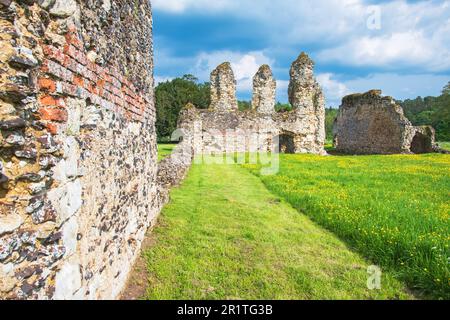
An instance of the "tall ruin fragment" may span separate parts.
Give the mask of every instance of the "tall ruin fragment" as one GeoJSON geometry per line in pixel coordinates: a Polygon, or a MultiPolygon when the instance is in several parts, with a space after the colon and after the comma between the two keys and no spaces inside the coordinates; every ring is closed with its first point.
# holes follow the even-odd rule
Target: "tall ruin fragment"
{"type": "Polygon", "coordinates": [[[280,151],[291,153],[302,153],[327,154],[324,150],[325,130],[325,110],[323,94],[313,75],[313,63],[306,54],[302,53],[298,59],[293,63],[291,70],[291,81],[289,93],[294,103],[294,111],[279,113],[275,112],[275,99],[276,83],[269,66],[265,65],[259,69],[253,80],[253,94],[252,109],[247,111],[239,111],[236,102],[235,80],[229,63],[224,63],[212,72],[211,107],[207,110],[197,110],[192,104],[182,111],[179,122],[179,127],[193,143],[196,154],[226,153],[252,151],[271,151],[275,140],[280,140],[280,151]],[[251,137],[258,137],[257,141],[253,141],[251,137]]]}
{"type": "Polygon", "coordinates": [[[273,76],[272,71],[268,65],[262,65],[259,69],[253,79],[253,88],[252,109],[259,113],[266,114],[271,114],[275,112],[276,86],[276,81],[273,76]]]}
{"type": "Polygon", "coordinates": [[[155,219],[161,206],[156,185],[157,168],[153,74],[152,17],[149,1],[110,0],[106,1],[77,0],[29,1],[7,0],[0,2],[0,127],[1,131],[0,144],[0,298],[37,299],[112,299],[117,297],[124,285],[147,229],[155,219]]]}
{"type": "Polygon", "coordinates": [[[211,74],[210,80],[211,86],[211,109],[220,112],[232,111],[238,109],[238,105],[236,97],[236,82],[233,71],[231,67],[230,63],[226,62],[217,67],[211,74]]]}
{"type": "Polygon", "coordinates": [[[429,126],[417,127],[412,125],[410,121],[405,117],[402,107],[396,103],[392,97],[382,96],[381,90],[373,90],[363,94],[354,94],[344,97],[334,127],[335,144],[337,151],[350,154],[389,154],[412,153],[426,153],[438,151],[435,141],[435,132],[433,128],[429,126]]]}

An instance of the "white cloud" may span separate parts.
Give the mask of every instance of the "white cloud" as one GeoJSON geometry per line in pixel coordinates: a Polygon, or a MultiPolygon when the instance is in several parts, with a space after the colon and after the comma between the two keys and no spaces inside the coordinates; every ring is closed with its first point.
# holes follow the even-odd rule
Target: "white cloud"
{"type": "Polygon", "coordinates": [[[381,89],[385,95],[393,96],[396,99],[414,98],[418,96],[439,95],[444,86],[449,81],[450,75],[418,74],[407,74],[385,73],[376,73],[368,76],[347,80],[344,83],[352,93],[357,92],[364,92],[373,89],[381,89]]]}
{"type": "Polygon", "coordinates": [[[227,61],[230,62],[237,81],[237,88],[238,92],[247,92],[252,90],[252,81],[253,77],[256,73],[261,65],[266,64],[273,64],[272,60],[266,57],[264,53],[259,51],[243,53],[230,51],[217,51],[219,52],[203,53],[197,55],[195,67],[190,71],[204,81],[209,81],[209,76],[212,70],[222,63],[227,61]]]}
{"type": "Polygon", "coordinates": [[[171,77],[167,77],[155,76],[155,86],[159,85],[158,84],[173,80],[175,78],[171,77]]]}
{"type": "Polygon", "coordinates": [[[419,69],[427,69],[431,71],[435,71],[446,70],[450,68],[450,51],[440,44],[424,36],[423,32],[407,32],[403,33],[394,33],[388,36],[370,37],[363,37],[352,40],[340,46],[322,51],[319,55],[320,60],[341,62],[340,63],[354,66],[367,67],[385,67],[391,69],[408,66],[417,65],[419,69]]]}
{"type": "Polygon", "coordinates": [[[322,87],[325,95],[328,101],[333,102],[339,101],[344,96],[350,93],[349,89],[344,83],[340,82],[336,79],[333,79],[334,75],[331,73],[326,73],[317,75],[317,80],[322,87]]]}
{"type": "Polygon", "coordinates": [[[448,38],[450,31],[450,0],[409,2],[405,0],[385,1],[378,4],[381,13],[380,30],[370,30],[366,24],[372,13],[367,9],[373,7],[373,1],[363,0],[285,0],[281,1],[261,0],[153,0],[154,9],[168,12],[189,14],[194,13],[207,14],[211,12],[225,16],[232,16],[255,21],[255,25],[265,31],[265,37],[271,44],[271,50],[301,50],[303,43],[316,44],[323,48],[317,62],[336,62],[344,65],[385,67],[389,69],[400,69],[406,66],[416,66],[424,71],[445,71],[450,69],[450,42],[448,38]]]}
{"type": "Polygon", "coordinates": [[[264,34],[264,50],[248,52],[239,52],[226,50],[209,52],[210,48],[203,48],[204,52],[187,57],[176,57],[176,52],[156,51],[155,65],[170,75],[176,75],[175,70],[189,71],[203,81],[209,81],[209,74],[216,66],[225,61],[231,61],[238,83],[238,91],[242,97],[251,96],[252,78],[261,64],[269,64],[283,80],[278,80],[277,91],[277,99],[283,102],[287,101],[288,72],[278,59],[274,69],[275,61],[268,57],[281,57],[292,56],[292,61],[305,47],[316,48],[314,52],[310,52],[321,72],[316,76],[323,87],[329,105],[338,106],[342,97],[348,93],[362,92],[378,88],[398,99],[410,98],[419,95],[437,95],[450,77],[450,0],[409,1],[403,0],[383,1],[378,4],[381,13],[380,30],[371,30],[366,26],[370,13],[366,10],[375,2],[367,0],[285,0],[281,1],[263,0],[152,0],[154,9],[180,15],[212,15],[224,17],[235,17],[253,22],[258,34],[264,34]],[[351,75],[352,70],[345,74],[334,74],[323,68],[336,65],[370,69],[372,74],[357,77],[351,75]]]}
{"type": "Polygon", "coordinates": [[[317,78],[323,89],[328,106],[338,107],[343,97],[349,94],[366,92],[372,89],[378,89],[382,90],[384,95],[388,95],[400,100],[410,98],[414,98],[418,96],[439,95],[442,89],[450,77],[449,75],[417,74],[407,74],[405,75],[393,73],[377,73],[362,77],[358,77],[342,80],[338,80],[344,76],[327,73],[325,74],[319,74],[317,78]]]}
{"type": "Polygon", "coordinates": [[[152,3],[153,8],[164,11],[168,12],[177,13],[182,13],[188,10],[198,10],[217,11],[222,10],[230,6],[231,2],[226,0],[153,0],[152,3]]]}

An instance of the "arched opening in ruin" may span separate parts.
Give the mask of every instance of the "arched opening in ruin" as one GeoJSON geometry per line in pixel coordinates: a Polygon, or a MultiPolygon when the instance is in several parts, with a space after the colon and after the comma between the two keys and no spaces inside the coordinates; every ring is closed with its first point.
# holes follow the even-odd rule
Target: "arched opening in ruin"
{"type": "Polygon", "coordinates": [[[414,137],[411,144],[411,148],[410,149],[412,153],[416,154],[420,154],[429,153],[433,152],[432,143],[432,141],[430,137],[418,132],[414,137]]]}
{"type": "Polygon", "coordinates": [[[277,136],[279,140],[279,147],[278,149],[280,153],[291,154],[295,153],[295,149],[294,136],[291,134],[284,133],[277,136]]]}

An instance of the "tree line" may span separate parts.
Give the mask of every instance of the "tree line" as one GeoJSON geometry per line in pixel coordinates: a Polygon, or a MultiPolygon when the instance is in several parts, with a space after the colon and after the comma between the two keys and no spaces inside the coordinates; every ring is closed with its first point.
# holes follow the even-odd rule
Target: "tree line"
{"type": "Polygon", "coordinates": [[[450,82],[443,88],[441,96],[433,97],[429,96],[424,98],[418,97],[415,99],[409,99],[402,101],[398,101],[403,108],[406,116],[413,124],[418,126],[425,125],[431,125],[436,131],[436,137],[437,141],[450,141],[450,82]]]}
{"type": "MultiPolygon", "coordinates": [[[[156,128],[159,141],[167,141],[171,135],[176,129],[180,111],[186,104],[191,103],[200,109],[207,109],[210,104],[210,85],[208,82],[200,83],[196,77],[192,75],[184,75],[183,77],[160,83],[155,87],[156,111],[157,118],[156,123],[156,128]]],[[[419,97],[413,100],[409,99],[397,102],[403,107],[405,114],[414,125],[432,125],[436,130],[437,141],[450,141],[450,81],[444,88],[441,95],[437,97],[419,97]]],[[[334,121],[338,114],[338,110],[334,108],[326,108],[326,132],[327,140],[333,140],[333,127],[334,121]]],[[[277,102],[275,108],[277,112],[291,111],[293,107],[289,104],[285,104],[277,102]]],[[[251,107],[251,101],[238,101],[238,106],[241,111],[249,110],[251,107]]]]}

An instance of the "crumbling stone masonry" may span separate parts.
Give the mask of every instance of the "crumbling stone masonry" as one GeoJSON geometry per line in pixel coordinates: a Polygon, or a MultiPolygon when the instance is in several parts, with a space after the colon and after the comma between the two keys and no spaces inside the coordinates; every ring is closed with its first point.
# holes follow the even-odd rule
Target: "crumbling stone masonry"
{"type": "Polygon", "coordinates": [[[211,86],[211,109],[217,111],[238,110],[238,105],[235,92],[236,92],[236,82],[233,71],[231,67],[230,63],[226,62],[218,66],[211,74],[210,80],[211,86]]]}
{"type": "Polygon", "coordinates": [[[253,93],[252,106],[254,110],[262,114],[272,114],[275,112],[276,86],[276,81],[273,77],[272,71],[268,65],[264,65],[260,67],[257,73],[253,79],[253,93]]]}
{"type": "Polygon", "coordinates": [[[415,127],[411,123],[404,115],[403,109],[391,97],[383,96],[381,91],[377,90],[373,90],[363,94],[355,94],[344,97],[334,126],[335,144],[336,148],[340,152],[351,154],[389,154],[412,153],[428,153],[440,150],[435,143],[435,132],[433,128],[428,126],[420,127],[415,127]]]}
{"type": "Polygon", "coordinates": [[[0,148],[0,211],[0,298],[40,299],[106,299],[117,297],[126,280],[147,228],[153,223],[161,205],[157,183],[156,135],[154,128],[152,22],[150,3],[145,0],[0,0],[0,148]]]}
{"type": "Polygon", "coordinates": [[[238,110],[236,100],[236,83],[229,63],[224,63],[212,72],[211,106],[209,110],[199,110],[190,104],[182,111],[179,122],[179,127],[187,137],[193,137],[194,154],[213,154],[241,152],[271,151],[275,140],[280,140],[280,151],[291,153],[302,153],[327,154],[324,150],[325,130],[325,106],[322,91],[314,77],[313,72],[314,62],[303,52],[292,65],[289,95],[294,110],[290,112],[275,113],[275,94],[276,84],[269,66],[265,65],[260,68],[254,78],[254,91],[252,110],[242,112],[238,110]]]}

